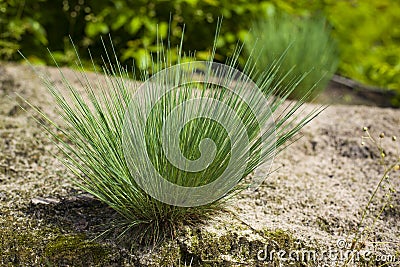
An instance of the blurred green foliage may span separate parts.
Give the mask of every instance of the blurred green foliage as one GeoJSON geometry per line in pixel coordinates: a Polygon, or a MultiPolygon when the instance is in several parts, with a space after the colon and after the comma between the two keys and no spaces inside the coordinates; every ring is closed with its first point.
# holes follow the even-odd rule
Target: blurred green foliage
{"type": "Polygon", "coordinates": [[[340,53],[340,59],[338,72],[342,75],[359,81],[365,84],[391,89],[398,94],[392,100],[392,105],[400,107],[400,1],[395,0],[291,0],[284,1],[274,1],[280,9],[293,14],[298,14],[306,16],[321,12],[326,16],[333,29],[333,36],[338,42],[340,53]]]}
{"type": "Polygon", "coordinates": [[[400,1],[386,0],[371,0],[369,1],[338,1],[328,9],[327,13],[330,21],[335,28],[335,33],[340,45],[342,61],[340,67],[342,73],[357,80],[370,84],[393,89],[400,89],[400,1]]]}
{"type": "Polygon", "coordinates": [[[45,52],[47,46],[52,52],[56,60],[62,64],[72,64],[76,58],[68,35],[74,42],[82,59],[90,59],[86,48],[90,48],[93,58],[101,64],[100,54],[104,48],[100,36],[111,35],[115,49],[121,61],[128,64],[135,59],[136,66],[142,69],[147,68],[152,52],[156,51],[157,36],[161,36],[166,46],[169,40],[172,47],[180,43],[183,27],[186,37],[184,42],[185,50],[197,51],[196,55],[197,59],[206,59],[213,45],[214,35],[218,18],[224,17],[224,25],[217,45],[219,49],[215,59],[222,60],[231,53],[238,40],[243,40],[254,18],[260,15],[264,4],[254,0],[249,1],[241,0],[230,1],[226,0],[219,1],[213,0],[202,1],[196,0],[161,1],[135,0],[54,0],[16,0],[8,1],[0,0],[0,6],[1,18],[0,23],[1,31],[0,58],[8,60],[19,60],[20,56],[15,53],[18,48],[31,59],[39,61],[43,63],[52,64],[52,59],[45,52]]]}
{"type": "Polygon", "coordinates": [[[77,59],[69,38],[71,37],[84,61],[89,62],[90,58],[86,48],[90,48],[93,57],[98,65],[102,64],[100,55],[103,48],[100,36],[111,34],[115,48],[120,60],[130,66],[133,59],[138,68],[147,68],[152,52],[156,51],[157,33],[163,37],[166,45],[170,25],[170,42],[172,46],[178,45],[185,25],[185,50],[197,51],[196,55],[197,59],[206,59],[213,42],[217,19],[223,15],[223,25],[218,42],[216,60],[223,61],[229,56],[238,41],[243,41],[254,20],[270,16],[278,9],[291,14],[306,16],[322,13],[333,27],[333,34],[339,44],[341,60],[339,66],[339,72],[343,75],[371,85],[394,89],[400,91],[400,0],[267,0],[263,1],[251,0],[176,0],[172,1],[160,0],[156,1],[140,0],[0,0],[0,60],[18,60],[22,58],[15,52],[19,49],[32,61],[38,63],[52,64],[52,60],[47,51],[47,47],[51,50],[54,57],[59,63],[72,65],[77,59]]]}

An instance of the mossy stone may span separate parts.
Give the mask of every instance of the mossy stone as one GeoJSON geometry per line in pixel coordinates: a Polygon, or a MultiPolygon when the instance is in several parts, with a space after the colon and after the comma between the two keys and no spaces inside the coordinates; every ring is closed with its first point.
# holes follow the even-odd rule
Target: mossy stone
{"type": "Polygon", "coordinates": [[[63,265],[81,266],[94,265],[98,265],[107,261],[107,257],[110,251],[103,245],[85,239],[84,235],[70,235],[68,236],[59,236],[54,240],[49,242],[46,246],[44,251],[44,255],[47,261],[51,262],[50,263],[58,266],[63,265]]]}

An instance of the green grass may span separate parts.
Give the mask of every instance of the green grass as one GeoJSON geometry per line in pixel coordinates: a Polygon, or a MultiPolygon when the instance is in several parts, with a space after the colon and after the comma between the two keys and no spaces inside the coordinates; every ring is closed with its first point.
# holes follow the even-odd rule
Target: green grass
{"type": "MultiPolygon", "coordinates": [[[[323,109],[319,107],[307,112],[302,109],[304,101],[313,91],[312,87],[296,102],[284,102],[302,80],[296,78],[282,90],[282,86],[274,83],[279,68],[278,63],[257,74],[256,87],[252,87],[246,75],[234,72],[242,47],[237,48],[232,58],[226,63],[230,68],[224,69],[211,69],[218,65],[212,65],[216,44],[208,62],[197,64],[196,68],[183,64],[163,76],[154,75],[144,86],[137,88],[129,79],[130,75],[111,54],[105,54],[104,59],[106,82],[92,82],[84,72],[76,74],[85,92],[80,91],[63,76],[63,86],[59,88],[45,77],[45,81],[65,123],[57,124],[40,110],[35,109],[48,123],[42,125],[50,134],[62,153],[61,160],[75,175],[74,181],[79,187],[95,196],[117,211],[125,219],[116,226],[121,236],[153,242],[174,234],[180,224],[196,222],[220,210],[225,200],[249,185],[244,178],[258,167],[272,161],[273,157],[293,141],[298,132],[323,109]],[[187,168],[198,159],[204,169],[198,170],[177,168],[166,155],[165,142],[169,142],[181,151],[187,168]],[[226,179],[198,195],[191,194],[191,189],[211,184],[223,175],[226,179]],[[177,135],[170,131],[163,140],[163,127],[175,108],[177,114],[170,122],[177,135]],[[168,92],[162,90],[163,96],[159,101],[152,102],[156,90],[174,85],[174,89],[168,92]],[[162,184],[167,182],[181,186],[167,192],[162,184]],[[201,97],[197,104],[184,106],[193,96],[201,97]],[[142,112],[145,105],[152,105],[149,114],[142,112]],[[159,201],[163,194],[173,196],[167,201],[159,201]],[[208,83],[219,76],[220,85],[208,83]],[[189,201],[193,198],[198,198],[200,205],[189,201]],[[184,121],[185,114],[190,114],[192,119],[184,121]],[[207,197],[209,192],[209,199],[202,202],[201,197],[207,197]],[[198,75],[203,77],[202,82],[198,83],[198,75]],[[183,129],[175,127],[183,123],[183,129]],[[214,115],[211,119],[204,114],[214,115]],[[236,139],[232,137],[238,132],[236,139]],[[213,160],[208,162],[212,154],[213,160]]],[[[153,58],[153,73],[170,66],[168,56],[170,47],[164,48],[160,41],[158,53],[153,58]]],[[[244,70],[250,77],[255,71],[254,59],[249,58],[244,70]]],[[[181,61],[184,57],[181,42],[178,56],[181,61]]],[[[253,186],[262,180],[252,180],[253,186]]],[[[147,74],[143,73],[143,79],[149,79],[147,74]]]]}
{"type": "Polygon", "coordinates": [[[338,62],[338,54],[336,42],[330,37],[330,29],[323,17],[304,18],[286,15],[285,13],[277,13],[266,19],[260,20],[255,23],[254,28],[249,34],[246,49],[249,53],[254,50],[258,51],[259,57],[257,64],[258,70],[264,70],[272,67],[276,64],[275,61],[283,55],[282,62],[276,72],[276,76],[273,82],[274,85],[281,83],[280,87],[283,91],[295,80],[307,73],[291,96],[291,98],[300,99],[312,86],[316,86],[313,96],[325,89],[329,81],[337,68],[338,62]]]}

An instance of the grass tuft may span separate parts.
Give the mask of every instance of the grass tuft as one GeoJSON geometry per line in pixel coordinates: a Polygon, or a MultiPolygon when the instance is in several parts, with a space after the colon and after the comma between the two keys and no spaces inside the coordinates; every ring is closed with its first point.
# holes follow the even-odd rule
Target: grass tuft
{"type": "MultiPolygon", "coordinates": [[[[169,63],[170,47],[166,47],[160,42],[152,63],[154,75],[150,77],[146,72],[142,74],[144,85],[140,86],[130,79],[130,73],[119,63],[114,54],[105,53],[103,75],[92,65],[99,77],[95,83],[87,77],[79,60],[79,65],[82,71],[76,75],[82,88],[76,87],[63,75],[63,84],[60,88],[44,76],[44,80],[59,110],[63,123],[58,124],[39,110],[34,109],[48,122],[42,125],[52,137],[62,153],[61,160],[75,175],[74,182],[82,189],[90,193],[117,211],[125,219],[116,226],[121,236],[153,242],[174,234],[180,224],[194,222],[211,216],[221,208],[223,203],[239,190],[248,186],[244,178],[266,163],[270,164],[275,155],[285,148],[305,125],[313,119],[323,108],[316,108],[310,111],[304,111],[303,102],[315,89],[311,87],[295,102],[285,101],[301,82],[301,78],[294,79],[288,84],[274,83],[282,70],[278,63],[257,74],[257,79],[253,82],[248,77],[256,73],[254,59],[250,57],[242,73],[235,70],[242,47],[236,49],[233,57],[225,65],[213,63],[214,49],[208,62],[189,63],[173,66],[169,63]],[[172,163],[177,160],[174,150],[164,149],[167,143],[179,150],[185,159],[177,162],[186,166],[177,166],[172,163]],[[191,193],[194,188],[205,188],[210,185],[214,185],[198,195],[191,193]],[[164,134],[164,128],[169,122],[173,131],[164,134]],[[175,191],[165,191],[163,184],[172,185],[175,191]],[[194,161],[200,164],[201,169],[190,169],[194,161]],[[226,178],[223,182],[215,183],[222,175],[226,178]],[[161,99],[153,98],[161,92],[161,99]],[[152,105],[147,114],[145,107],[152,105]],[[165,202],[164,194],[170,197],[165,202]],[[156,75],[161,70],[164,75],[156,75]]],[[[178,54],[180,61],[184,56],[181,42],[178,54]]],[[[252,180],[253,185],[263,181],[252,180]]]]}
{"type": "Polygon", "coordinates": [[[337,68],[338,62],[338,50],[335,42],[330,35],[330,29],[323,17],[302,18],[282,13],[277,13],[266,19],[260,20],[255,23],[254,28],[249,34],[249,40],[246,46],[247,51],[259,51],[259,58],[256,65],[259,70],[268,69],[274,67],[277,58],[282,57],[281,63],[275,74],[276,75],[272,85],[280,85],[282,91],[289,87],[293,80],[303,77],[300,83],[290,97],[296,99],[300,99],[312,87],[316,87],[313,91],[313,96],[325,89],[337,68]]]}

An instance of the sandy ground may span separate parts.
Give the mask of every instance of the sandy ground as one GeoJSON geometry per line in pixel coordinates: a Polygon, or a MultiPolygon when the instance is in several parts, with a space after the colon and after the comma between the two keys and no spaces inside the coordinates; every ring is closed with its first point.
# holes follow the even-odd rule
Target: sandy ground
{"type": "MultiPolygon", "coordinates": [[[[188,226],[173,240],[166,241],[156,249],[136,247],[132,252],[110,241],[100,245],[106,255],[96,262],[92,249],[96,246],[89,239],[99,232],[95,226],[107,221],[114,214],[110,209],[74,187],[68,179],[72,175],[53,157],[57,150],[30,114],[32,110],[15,96],[16,92],[49,114],[53,119],[57,119],[50,96],[35,73],[28,66],[0,63],[0,183],[0,251],[3,255],[0,264],[34,266],[46,265],[44,258],[56,265],[73,266],[86,265],[68,256],[67,250],[88,259],[88,265],[177,266],[187,264],[217,266],[276,266],[270,261],[260,258],[260,254],[265,247],[285,250],[298,249],[347,251],[351,248],[351,238],[359,231],[365,230],[362,241],[354,248],[367,250],[376,255],[397,256],[396,262],[388,261],[386,266],[400,265],[400,171],[393,172],[380,188],[368,210],[363,224],[358,227],[363,212],[384,171],[377,149],[367,140],[361,146],[362,127],[367,126],[375,138],[383,131],[386,136],[382,141],[388,163],[399,160],[399,141],[393,142],[390,137],[395,134],[400,140],[400,110],[374,107],[332,105],[301,131],[303,137],[277,157],[273,166],[276,171],[270,175],[256,192],[243,192],[228,203],[227,210],[210,221],[193,228],[188,226]],[[80,251],[68,247],[67,243],[58,248],[61,255],[55,255],[49,244],[56,244],[61,236],[75,236],[82,235],[80,243],[89,244],[80,251]],[[39,240],[18,241],[25,236],[24,231],[40,233],[34,238],[39,240]],[[18,103],[27,108],[28,114],[20,109],[18,103]],[[84,256],[78,253],[87,250],[84,256]],[[378,215],[386,203],[383,213],[378,215]]],[[[289,263],[299,264],[293,266],[336,266],[329,260],[325,258],[306,262],[277,260],[287,267],[289,263]]],[[[57,69],[40,67],[56,83],[60,83],[60,76],[57,69]]],[[[69,69],[62,69],[71,83],[78,84],[77,80],[69,69]]],[[[370,260],[370,266],[379,266],[384,261],[370,260]]],[[[97,78],[93,75],[88,75],[92,80],[97,78]]],[[[315,107],[307,103],[307,109],[315,107]]]]}

